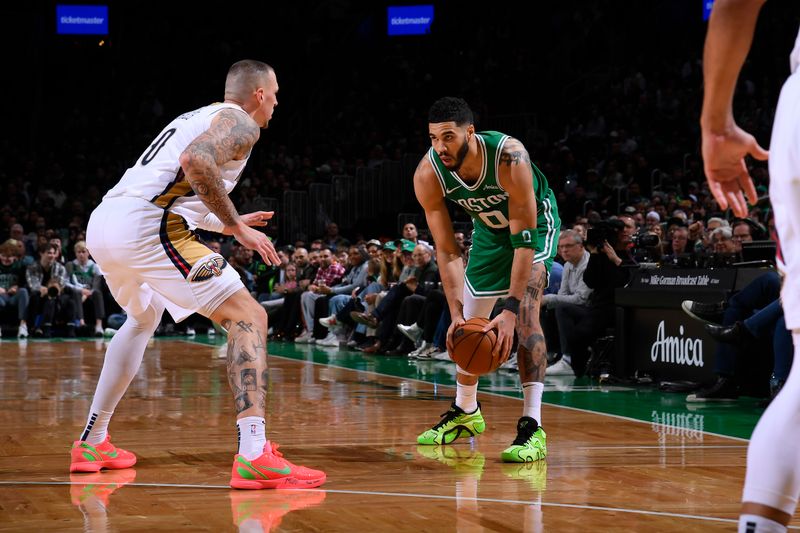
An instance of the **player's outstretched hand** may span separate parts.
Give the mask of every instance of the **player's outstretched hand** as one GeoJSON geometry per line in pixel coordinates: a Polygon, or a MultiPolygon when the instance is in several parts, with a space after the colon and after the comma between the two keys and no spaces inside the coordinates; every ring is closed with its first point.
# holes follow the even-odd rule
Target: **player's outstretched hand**
{"type": "Polygon", "coordinates": [[[704,129],[702,133],[702,150],[705,174],[708,180],[710,189],[721,209],[731,208],[737,217],[745,218],[748,214],[747,205],[745,195],[752,206],[758,202],[757,193],[744,158],[748,154],[758,160],[767,160],[768,152],[760,146],[753,136],[740,128],[734,123],[722,133],[714,132],[704,129]]]}
{"type": "Polygon", "coordinates": [[[253,250],[261,256],[265,263],[272,265],[279,265],[280,261],[273,244],[265,234],[246,225],[243,222],[238,225],[233,233],[234,237],[246,248],[253,250]]]}
{"type": "Polygon", "coordinates": [[[274,215],[274,211],[259,211],[251,213],[245,214],[240,216],[241,220],[248,226],[253,227],[262,227],[267,226],[267,221],[271,219],[274,215]]]}

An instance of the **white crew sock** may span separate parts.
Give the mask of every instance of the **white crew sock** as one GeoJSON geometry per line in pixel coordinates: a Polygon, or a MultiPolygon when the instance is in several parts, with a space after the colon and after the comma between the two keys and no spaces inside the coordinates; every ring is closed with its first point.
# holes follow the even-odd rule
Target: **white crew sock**
{"type": "Polygon", "coordinates": [[[540,382],[527,382],[522,384],[524,399],[523,416],[532,417],[541,427],[541,401],[544,388],[544,384],[540,382]]]}
{"type": "Polygon", "coordinates": [[[472,413],[476,411],[478,407],[477,400],[477,390],[478,384],[468,385],[457,383],[457,390],[455,404],[466,413],[472,413]]]}
{"type": "Polygon", "coordinates": [[[739,519],[738,533],[787,533],[787,528],[781,524],[770,519],[761,516],[748,514],[749,515],[741,515],[739,519]]]}
{"type": "Polygon", "coordinates": [[[266,444],[265,427],[265,419],[262,417],[249,416],[237,420],[239,447],[238,453],[243,456],[248,460],[253,460],[260,456],[263,452],[264,445],[266,444]]]}

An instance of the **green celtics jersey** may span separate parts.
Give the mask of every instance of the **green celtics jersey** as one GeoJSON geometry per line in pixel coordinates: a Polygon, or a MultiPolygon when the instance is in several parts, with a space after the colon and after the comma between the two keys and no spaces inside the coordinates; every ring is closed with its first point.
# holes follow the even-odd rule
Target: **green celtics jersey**
{"type": "MultiPolygon", "coordinates": [[[[473,245],[466,274],[466,285],[474,297],[497,297],[506,295],[510,285],[510,276],[514,250],[511,245],[508,212],[508,193],[503,189],[498,180],[500,158],[503,147],[509,136],[498,132],[488,131],[475,134],[483,164],[479,178],[474,184],[470,185],[463,181],[457,172],[448,171],[432,147],[427,154],[442,189],[443,196],[461,206],[473,219],[473,245]]],[[[549,270],[555,255],[560,222],[554,195],[541,171],[531,162],[534,194],[536,199],[538,244],[535,250],[534,262],[544,262],[549,270]]]]}

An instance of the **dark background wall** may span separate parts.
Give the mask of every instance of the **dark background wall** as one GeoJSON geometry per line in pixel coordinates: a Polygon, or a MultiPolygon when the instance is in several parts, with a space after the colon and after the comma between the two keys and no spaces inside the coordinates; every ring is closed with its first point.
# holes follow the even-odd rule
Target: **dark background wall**
{"type": "MultiPolygon", "coordinates": [[[[606,121],[605,135],[623,130],[636,138],[649,168],[679,166],[684,153],[697,153],[701,77],[700,62],[706,23],[701,20],[701,1],[637,1],[533,2],[526,6],[484,2],[474,9],[461,2],[435,2],[435,18],[430,36],[386,37],[386,3],[339,1],[317,2],[218,2],[210,9],[183,2],[110,2],[110,34],[99,47],[100,37],[55,36],[55,2],[38,2],[5,6],[6,30],[3,34],[5,125],[0,136],[0,173],[10,180],[22,176],[34,186],[65,179],[71,193],[79,193],[94,183],[101,191],[111,185],[172,116],[221,98],[226,67],[240,58],[257,58],[275,66],[280,87],[278,112],[256,151],[250,172],[262,172],[281,144],[288,153],[307,156],[314,168],[336,157],[348,172],[373,156],[377,145],[389,159],[401,153],[421,153],[427,146],[427,106],[441,95],[459,95],[467,99],[478,114],[478,128],[499,129],[521,138],[557,188],[569,173],[557,153],[566,143],[572,151],[579,171],[608,159],[608,143],[569,143],[570,134],[599,115],[606,121]]],[[[753,107],[754,131],[768,143],[770,108],[788,71],[788,57],[797,31],[798,11],[789,0],[768,2],[760,20],[751,64],[745,71],[747,98],[738,102],[743,112],[753,107]]]]}

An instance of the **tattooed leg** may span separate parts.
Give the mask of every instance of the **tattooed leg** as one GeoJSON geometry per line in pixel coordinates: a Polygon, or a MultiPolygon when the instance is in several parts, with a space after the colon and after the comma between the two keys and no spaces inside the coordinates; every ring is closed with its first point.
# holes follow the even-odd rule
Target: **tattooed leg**
{"type": "Polygon", "coordinates": [[[266,398],[269,380],[267,364],[267,348],[266,343],[267,317],[264,311],[243,288],[241,295],[237,293],[224,303],[210,318],[215,319],[228,331],[227,364],[228,381],[232,391],[237,418],[265,416],[266,398]]]}
{"type": "Polygon", "coordinates": [[[241,321],[237,324],[229,325],[228,350],[227,362],[229,383],[233,392],[235,407],[238,417],[251,416],[263,417],[266,403],[265,397],[268,385],[268,373],[266,358],[265,332],[254,327],[252,323],[241,321]]]}
{"type": "Polygon", "coordinates": [[[540,322],[540,309],[542,297],[547,284],[547,273],[545,267],[542,263],[535,263],[525,293],[521,302],[516,328],[519,339],[517,358],[521,383],[532,382],[543,382],[547,363],[545,340],[540,322]]]}

